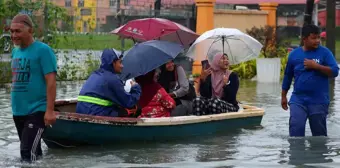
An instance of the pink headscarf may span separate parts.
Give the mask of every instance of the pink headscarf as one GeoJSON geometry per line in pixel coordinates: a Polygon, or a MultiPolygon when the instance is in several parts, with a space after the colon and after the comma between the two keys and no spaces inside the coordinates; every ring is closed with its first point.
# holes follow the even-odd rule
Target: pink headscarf
{"type": "Polygon", "coordinates": [[[221,98],[223,95],[223,88],[225,84],[224,85],[223,79],[224,75],[229,81],[229,77],[231,72],[228,68],[227,70],[221,68],[219,64],[219,62],[222,58],[225,55],[221,54],[217,54],[213,59],[212,64],[211,62],[212,74],[212,80],[211,78],[212,86],[212,97],[215,98],[221,98]]]}

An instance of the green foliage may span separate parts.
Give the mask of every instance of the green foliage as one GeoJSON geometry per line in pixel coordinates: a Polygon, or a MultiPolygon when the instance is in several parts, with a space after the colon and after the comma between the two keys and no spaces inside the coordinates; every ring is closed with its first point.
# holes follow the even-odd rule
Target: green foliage
{"type": "Polygon", "coordinates": [[[201,75],[198,73],[194,74],[193,73],[192,77],[195,78],[199,77],[201,75]]]}
{"type": "Polygon", "coordinates": [[[0,62],[0,77],[1,77],[0,81],[0,85],[2,85],[11,81],[12,74],[11,73],[11,63],[9,62],[0,62]]]}
{"type": "Polygon", "coordinates": [[[87,58],[85,61],[85,65],[86,69],[85,70],[86,74],[84,78],[86,79],[90,76],[92,72],[99,68],[100,64],[100,61],[98,60],[94,60],[92,59],[90,53],[89,55],[88,53],[87,58]]]}
{"type": "Polygon", "coordinates": [[[254,60],[256,59],[252,60],[236,65],[234,65],[230,67],[232,71],[237,72],[240,78],[245,79],[249,79],[255,76],[256,74],[256,60],[254,60]]]}
{"type": "Polygon", "coordinates": [[[286,66],[288,59],[288,55],[289,55],[287,52],[286,56],[281,58],[281,74],[280,72],[281,77],[283,77],[286,66]]]}
{"type": "MultiPolygon", "coordinates": [[[[56,34],[58,30],[58,22],[63,21],[63,27],[73,27],[73,18],[67,15],[66,8],[60,7],[47,0],[26,1],[12,0],[10,1],[0,2],[0,20],[11,19],[22,10],[28,11],[33,14],[32,19],[34,23],[34,35],[37,40],[40,40],[48,44],[55,49],[62,45],[67,46],[75,50],[79,48],[94,49],[97,47],[93,35],[88,35],[79,40],[70,39],[68,35],[61,36],[56,34]],[[41,19],[36,15],[41,13],[44,18],[43,23],[41,19]],[[84,41],[89,43],[84,48],[82,45],[84,41]]],[[[63,66],[58,68],[57,80],[61,81],[68,80],[82,80],[87,78],[91,74],[93,70],[99,68],[99,61],[91,60],[91,56],[88,55],[84,66],[79,66],[79,57],[72,55],[67,51],[63,51],[64,53],[60,55],[60,51],[56,50],[54,51],[57,56],[57,60],[62,60],[63,66]]],[[[11,76],[10,62],[3,62],[1,58],[1,53],[3,53],[3,46],[0,49],[0,74],[1,76],[0,83],[6,83],[10,82],[11,76]]],[[[3,33],[3,29],[0,27],[0,33],[3,33]]],[[[106,45],[98,44],[102,47],[106,47],[106,45]]]]}
{"type": "MultiPolygon", "coordinates": [[[[291,42],[289,40],[285,40],[279,35],[275,33],[275,29],[274,28],[269,26],[265,26],[265,27],[258,28],[254,27],[249,30],[246,30],[248,34],[258,40],[263,46],[259,58],[281,58],[281,76],[283,75],[288,58],[288,46],[289,48],[291,42]]],[[[231,69],[239,74],[240,78],[246,79],[250,79],[256,76],[256,61],[255,59],[240,64],[231,66],[231,69]]]]}
{"type": "Polygon", "coordinates": [[[58,80],[62,81],[75,80],[80,79],[80,78],[77,74],[81,68],[81,67],[77,65],[77,62],[79,62],[79,60],[76,56],[72,55],[67,51],[63,51],[63,54],[59,54],[64,58],[59,58],[57,59],[62,59],[63,65],[62,67],[58,67],[57,81],[58,80]]]}
{"type": "MultiPolygon", "coordinates": [[[[256,59],[254,59],[240,64],[231,66],[232,71],[233,71],[237,72],[240,78],[245,79],[250,79],[256,76],[256,59]]],[[[286,48],[282,47],[281,47],[276,50],[280,52],[281,64],[281,76],[283,76],[287,61],[288,61],[288,53],[286,48]]],[[[261,53],[259,57],[260,58],[265,58],[265,56],[261,53]]]]}
{"type": "Polygon", "coordinates": [[[276,32],[275,28],[274,28],[270,26],[267,26],[258,28],[257,27],[253,27],[249,30],[248,28],[245,32],[260,42],[263,46],[261,53],[264,58],[280,58],[285,57],[285,53],[287,52],[282,52],[282,50],[287,50],[287,47],[289,47],[291,43],[291,42],[283,39],[285,38],[283,37],[277,33],[276,32]]]}

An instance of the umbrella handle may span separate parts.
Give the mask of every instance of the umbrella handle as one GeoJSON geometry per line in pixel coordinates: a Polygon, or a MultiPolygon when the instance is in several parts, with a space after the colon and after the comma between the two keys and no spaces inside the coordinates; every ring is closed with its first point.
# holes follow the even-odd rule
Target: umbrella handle
{"type": "Polygon", "coordinates": [[[123,49],[119,57],[121,58],[119,59],[123,58],[125,50],[124,52],[124,49],[123,49]]]}
{"type": "Polygon", "coordinates": [[[225,36],[222,36],[222,48],[223,54],[225,54],[224,51],[224,46],[225,36]]]}

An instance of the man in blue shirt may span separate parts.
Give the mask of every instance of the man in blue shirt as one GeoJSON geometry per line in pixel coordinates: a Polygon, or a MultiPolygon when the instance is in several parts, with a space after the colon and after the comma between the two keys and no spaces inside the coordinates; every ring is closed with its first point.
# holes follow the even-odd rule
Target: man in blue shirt
{"type": "Polygon", "coordinates": [[[12,75],[11,100],[14,121],[16,126],[20,141],[20,151],[22,160],[30,162],[36,160],[38,156],[42,156],[41,143],[41,136],[44,130],[45,126],[49,126],[55,122],[56,118],[54,111],[54,105],[56,94],[56,70],[57,72],[56,57],[51,48],[47,45],[38,41],[34,41],[33,36],[33,23],[29,16],[21,14],[18,14],[13,18],[10,30],[13,43],[19,47],[13,49],[12,54],[12,65],[11,63],[12,75]]]}
{"type": "Polygon", "coordinates": [[[328,112],[329,102],[329,78],[333,78],[338,76],[339,67],[333,55],[330,50],[320,45],[319,27],[312,25],[305,25],[302,29],[303,46],[295,49],[290,53],[286,67],[282,87],[282,94],[281,105],[284,110],[288,110],[287,93],[294,77],[294,89],[289,102],[290,111],[289,128],[289,132],[290,136],[305,136],[305,124],[308,117],[311,130],[313,136],[327,136],[327,131],[326,120],[328,112]]]}

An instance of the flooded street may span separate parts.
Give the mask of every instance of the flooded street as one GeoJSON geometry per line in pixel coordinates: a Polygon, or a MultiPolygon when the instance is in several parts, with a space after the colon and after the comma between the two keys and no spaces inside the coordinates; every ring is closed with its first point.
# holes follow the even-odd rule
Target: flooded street
{"type": "MultiPolygon", "coordinates": [[[[59,167],[88,167],[92,168],[99,167],[103,168],[120,167],[191,167],[193,168],[202,167],[294,167],[297,165],[304,165],[307,167],[339,167],[340,163],[340,115],[339,111],[340,103],[340,79],[338,78],[332,88],[330,113],[328,121],[328,133],[329,137],[325,138],[321,137],[310,137],[311,133],[307,123],[306,132],[307,138],[288,138],[288,125],[289,113],[280,108],[281,84],[259,84],[255,82],[243,81],[239,90],[238,99],[242,102],[264,108],[266,113],[262,121],[262,127],[250,129],[241,129],[212,136],[198,137],[185,140],[151,143],[138,143],[126,145],[105,146],[62,149],[48,149],[44,143],[43,146],[44,158],[31,166],[44,168],[51,167],[61,168],[59,167]]],[[[9,92],[2,88],[0,95],[0,167],[26,167],[19,162],[20,154],[20,145],[12,117],[9,92]]],[[[77,82],[71,83],[58,83],[58,99],[76,97],[81,87],[82,82],[77,82]]]]}

